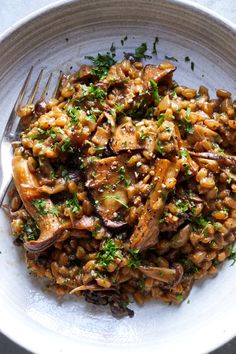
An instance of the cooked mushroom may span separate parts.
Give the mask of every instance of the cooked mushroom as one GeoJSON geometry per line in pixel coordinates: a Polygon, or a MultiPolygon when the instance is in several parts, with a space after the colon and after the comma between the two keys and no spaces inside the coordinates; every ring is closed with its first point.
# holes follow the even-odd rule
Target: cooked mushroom
{"type": "Polygon", "coordinates": [[[132,248],[137,248],[141,250],[145,249],[154,245],[157,243],[160,229],[159,224],[159,220],[163,212],[165,201],[169,192],[175,187],[175,182],[179,171],[179,167],[177,163],[173,163],[168,160],[162,159],[156,162],[154,182],[154,190],[150,194],[148,199],[144,207],[144,210],[139,220],[138,224],[135,228],[130,240],[132,248]],[[171,179],[173,182],[171,188],[168,184],[171,179]]]}
{"type": "Polygon", "coordinates": [[[87,179],[86,185],[92,196],[97,213],[100,215],[105,225],[111,228],[118,228],[127,224],[126,220],[125,220],[128,210],[127,184],[133,183],[135,178],[133,170],[127,166],[127,154],[116,156],[90,162],[86,167],[87,179]]]}
{"type": "Polygon", "coordinates": [[[136,129],[133,123],[132,122],[128,122],[118,126],[115,130],[111,145],[112,149],[116,154],[122,151],[133,150],[137,150],[141,148],[141,146],[138,140],[136,129]]]}
{"type": "Polygon", "coordinates": [[[26,209],[31,216],[35,219],[40,229],[40,235],[38,240],[34,240],[23,243],[26,249],[32,252],[38,252],[44,250],[54,243],[56,239],[60,236],[62,231],[65,230],[68,225],[62,224],[56,215],[52,211],[54,206],[52,202],[49,198],[43,196],[40,192],[38,182],[37,180],[29,170],[28,166],[27,161],[23,156],[19,155],[15,155],[12,162],[13,170],[13,174],[15,185],[20,196],[26,209]],[[34,203],[38,198],[44,202],[42,206],[44,211],[43,213],[39,213],[34,203]]]}

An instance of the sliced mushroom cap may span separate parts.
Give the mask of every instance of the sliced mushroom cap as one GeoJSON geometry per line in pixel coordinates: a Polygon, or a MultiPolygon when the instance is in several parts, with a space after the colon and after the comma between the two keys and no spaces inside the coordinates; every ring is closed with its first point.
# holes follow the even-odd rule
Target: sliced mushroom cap
{"type": "Polygon", "coordinates": [[[122,151],[133,150],[137,150],[141,148],[141,146],[138,140],[136,129],[133,123],[132,122],[128,122],[118,126],[115,130],[111,146],[113,151],[117,154],[118,153],[122,151]]]}
{"type": "Polygon", "coordinates": [[[189,239],[190,234],[192,229],[190,224],[187,225],[181,229],[178,233],[173,236],[170,242],[170,246],[175,249],[177,249],[183,246],[189,239]]]}
{"type": "Polygon", "coordinates": [[[176,278],[176,271],[177,270],[168,268],[160,267],[151,267],[153,266],[148,267],[140,266],[138,269],[147,277],[166,283],[170,284],[174,283],[174,282],[176,278]]]}
{"type": "Polygon", "coordinates": [[[154,66],[150,64],[146,65],[143,71],[142,78],[144,81],[147,90],[151,79],[157,83],[162,80],[167,76],[172,73],[176,70],[176,68],[173,64],[169,63],[163,63],[157,66],[154,66]]]}
{"type": "Polygon", "coordinates": [[[168,160],[164,159],[159,159],[156,164],[154,180],[153,181],[155,186],[153,190],[150,194],[145,205],[137,226],[135,228],[130,240],[131,246],[133,248],[137,248],[141,250],[145,249],[154,245],[157,243],[160,230],[159,221],[164,209],[166,199],[169,192],[172,188],[168,188],[168,181],[171,179],[176,179],[179,172],[179,166],[177,163],[173,163],[168,160]]]}
{"type": "Polygon", "coordinates": [[[23,203],[27,211],[36,221],[39,227],[41,232],[39,237],[35,242],[34,240],[26,242],[24,245],[26,249],[32,252],[38,252],[44,250],[54,243],[56,239],[60,236],[62,231],[66,229],[68,225],[62,224],[58,218],[55,214],[50,212],[54,206],[52,202],[49,198],[45,198],[40,192],[40,190],[37,179],[34,176],[29,170],[28,166],[27,161],[23,156],[19,155],[15,155],[12,162],[13,170],[13,174],[15,185],[23,203]],[[43,200],[45,209],[49,211],[48,213],[40,214],[35,207],[33,203],[35,200],[39,198],[43,200]]]}
{"type": "Polygon", "coordinates": [[[191,146],[196,143],[205,140],[212,142],[222,142],[222,139],[218,133],[207,127],[203,126],[199,124],[195,124],[193,127],[193,134],[188,134],[187,139],[189,145],[191,146]]]}
{"type": "Polygon", "coordinates": [[[218,161],[220,165],[231,166],[236,166],[236,160],[235,156],[228,155],[226,154],[218,155],[214,153],[210,152],[197,152],[191,151],[189,152],[191,156],[199,158],[213,160],[218,161]]]}
{"type": "Polygon", "coordinates": [[[159,281],[165,283],[165,288],[170,288],[175,286],[179,284],[182,279],[183,275],[183,269],[182,265],[178,263],[173,263],[173,268],[157,267],[147,266],[149,267],[141,266],[140,265],[139,269],[145,276],[159,281]]]}
{"type": "Polygon", "coordinates": [[[118,156],[110,157],[88,163],[86,169],[86,174],[87,180],[86,185],[91,195],[97,212],[107,227],[114,228],[118,228],[126,225],[126,218],[128,211],[127,183],[131,183],[134,182],[134,171],[127,166],[128,154],[124,154],[118,156]]]}

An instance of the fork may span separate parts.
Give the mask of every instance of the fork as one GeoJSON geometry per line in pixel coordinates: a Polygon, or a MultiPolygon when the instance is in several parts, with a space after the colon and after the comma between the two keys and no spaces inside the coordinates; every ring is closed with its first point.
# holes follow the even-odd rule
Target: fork
{"type": "MultiPolygon", "coordinates": [[[[12,144],[17,140],[19,140],[20,136],[21,128],[20,119],[17,119],[17,111],[22,104],[27,91],[32,74],[33,70],[33,66],[32,66],[25,80],[18,96],[11,112],[3,133],[0,143],[0,163],[1,169],[0,192],[0,207],[1,207],[9,187],[12,180],[12,170],[10,161],[12,160],[13,154],[12,144]]],[[[35,104],[35,99],[38,93],[41,80],[43,76],[44,69],[42,69],[39,74],[33,85],[32,91],[31,92],[25,105],[35,104]]],[[[40,96],[39,101],[44,100],[48,92],[51,80],[52,80],[52,72],[48,78],[40,96]]],[[[64,73],[60,72],[56,82],[55,87],[53,91],[52,98],[56,98],[58,93],[62,78],[63,74],[64,73]]]]}

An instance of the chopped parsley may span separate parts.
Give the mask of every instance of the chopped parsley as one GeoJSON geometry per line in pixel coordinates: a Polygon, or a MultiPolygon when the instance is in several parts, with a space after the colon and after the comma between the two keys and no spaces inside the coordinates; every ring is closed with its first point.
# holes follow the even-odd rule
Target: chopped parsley
{"type": "Polygon", "coordinates": [[[115,57],[116,53],[115,55],[116,51],[116,46],[115,48],[114,44],[113,42],[110,48],[110,51],[113,57],[115,57]]]}
{"type": "Polygon", "coordinates": [[[164,121],[165,117],[165,114],[163,113],[161,113],[158,120],[157,119],[157,123],[160,127],[164,121]]]}
{"type": "Polygon", "coordinates": [[[140,266],[141,265],[141,261],[140,254],[138,249],[134,249],[132,250],[133,249],[129,250],[129,256],[128,263],[128,267],[132,268],[136,268],[140,266]]]}
{"type": "Polygon", "coordinates": [[[116,257],[121,258],[122,258],[122,256],[119,248],[112,239],[108,239],[104,244],[101,251],[97,253],[96,257],[98,261],[101,266],[106,267],[112,262],[113,262],[116,257]]]}
{"type": "Polygon", "coordinates": [[[188,107],[186,111],[186,113],[184,117],[185,123],[185,129],[187,133],[192,134],[193,134],[193,128],[192,123],[189,118],[191,111],[190,107],[188,107]]]}
{"type": "Polygon", "coordinates": [[[32,201],[32,205],[35,207],[39,214],[44,215],[46,215],[48,212],[46,208],[46,204],[47,204],[45,200],[46,199],[41,199],[39,198],[32,201]]]}
{"type": "Polygon", "coordinates": [[[47,204],[45,199],[39,198],[32,201],[32,204],[36,209],[40,215],[52,214],[56,216],[60,215],[59,214],[58,208],[55,206],[52,208],[46,208],[46,206],[47,204]]]}
{"type": "Polygon", "coordinates": [[[178,59],[172,56],[169,56],[165,55],[165,59],[168,60],[169,60],[173,61],[178,62],[178,59]]]}
{"type": "Polygon", "coordinates": [[[92,73],[100,79],[104,79],[107,75],[109,68],[116,63],[113,56],[115,55],[108,52],[106,54],[102,54],[98,53],[99,54],[95,57],[91,56],[87,56],[84,58],[91,60],[94,66],[96,66],[92,69],[92,73]]]}
{"type": "Polygon", "coordinates": [[[194,71],[195,65],[195,63],[191,61],[191,70],[194,71]]]}
{"type": "Polygon", "coordinates": [[[75,192],[73,198],[69,199],[67,199],[65,203],[66,207],[68,207],[71,211],[73,213],[78,213],[80,211],[80,207],[78,199],[76,194],[75,192]]]}
{"type": "Polygon", "coordinates": [[[232,267],[236,262],[236,250],[233,250],[233,246],[230,246],[230,252],[231,252],[228,258],[233,261],[231,264],[232,267]]]}
{"type": "Polygon", "coordinates": [[[71,126],[73,124],[77,125],[79,122],[80,110],[75,107],[70,105],[70,106],[67,107],[66,110],[67,115],[70,117],[70,122],[71,126]]]}
{"type": "Polygon", "coordinates": [[[124,44],[127,40],[128,39],[127,35],[122,39],[121,40],[121,45],[124,46],[124,44]]]}
{"type": "Polygon", "coordinates": [[[61,151],[64,152],[73,152],[73,147],[71,147],[71,140],[68,138],[66,138],[61,146],[61,151]]]}
{"type": "Polygon", "coordinates": [[[186,61],[184,62],[190,62],[190,57],[188,56],[186,56],[184,60],[186,61]]]}
{"type": "Polygon", "coordinates": [[[146,43],[142,43],[140,46],[135,49],[135,54],[134,56],[136,60],[147,59],[151,59],[151,56],[150,56],[146,54],[145,54],[147,50],[147,45],[146,43]]]}
{"type": "Polygon", "coordinates": [[[181,158],[185,158],[189,157],[189,153],[187,149],[183,148],[180,149],[180,154],[181,158]]]}
{"type": "Polygon", "coordinates": [[[199,229],[201,229],[206,232],[207,228],[208,224],[209,226],[210,221],[204,218],[202,214],[201,214],[197,216],[192,219],[191,222],[194,230],[197,231],[199,229]]]}
{"type": "Polygon", "coordinates": [[[160,94],[159,96],[158,86],[156,82],[152,79],[150,79],[151,89],[151,93],[153,96],[155,100],[155,103],[158,104],[159,104],[160,100],[160,94]]]}
{"type": "Polygon", "coordinates": [[[183,295],[180,293],[179,292],[176,296],[176,300],[179,302],[182,302],[183,300],[183,295]]]}
{"type": "Polygon", "coordinates": [[[159,42],[159,38],[157,37],[155,37],[155,39],[153,43],[153,47],[152,52],[153,55],[157,55],[157,46],[159,42]]]}
{"type": "Polygon", "coordinates": [[[141,132],[140,139],[141,142],[144,142],[148,137],[148,135],[143,132],[141,132]]]}
{"type": "Polygon", "coordinates": [[[101,225],[100,224],[96,224],[95,226],[95,230],[93,232],[92,230],[92,235],[94,238],[97,234],[100,229],[101,231],[101,225]]]}
{"type": "Polygon", "coordinates": [[[127,180],[126,171],[124,166],[121,166],[118,170],[119,175],[121,182],[122,180],[127,188],[131,183],[131,181],[127,180]]]}
{"type": "Polygon", "coordinates": [[[34,220],[30,219],[23,225],[23,233],[25,233],[25,238],[26,236],[27,241],[34,240],[36,240],[38,236],[39,232],[39,229],[36,222],[34,220]]]}
{"type": "Polygon", "coordinates": [[[164,145],[163,147],[162,143],[158,140],[156,144],[156,148],[158,152],[162,155],[163,155],[164,145]]]}
{"type": "Polygon", "coordinates": [[[106,92],[97,86],[93,85],[95,84],[90,83],[88,91],[88,95],[90,96],[94,96],[92,97],[97,98],[103,100],[106,96],[106,92]]]}

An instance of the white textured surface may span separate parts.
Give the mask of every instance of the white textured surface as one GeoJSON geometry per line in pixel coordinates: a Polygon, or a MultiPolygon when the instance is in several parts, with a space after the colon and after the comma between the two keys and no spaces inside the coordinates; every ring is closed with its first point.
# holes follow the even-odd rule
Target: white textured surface
{"type": "MultiPolygon", "coordinates": [[[[55,0],[0,0],[0,13],[1,17],[0,26],[0,33],[12,25],[17,21],[34,11],[47,5],[55,2],[55,0]]],[[[236,0],[194,0],[192,1],[205,6],[210,9],[215,11],[225,17],[234,22],[236,22],[236,0]]]]}
{"type": "MultiPolygon", "coordinates": [[[[181,307],[168,307],[157,304],[149,304],[141,309],[137,309],[134,319],[115,320],[108,314],[102,315],[102,310],[74,300],[58,303],[54,297],[42,291],[38,282],[27,276],[27,272],[20,258],[18,250],[13,246],[10,237],[6,236],[8,229],[4,216],[1,214],[0,247],[1,251],[0,266],[5,271],[1,273],[0,302],[1,317],[5,321],[1,323],[2,329],[20,342],[41,353],[47,353],[45,348],[50,348],[50,353],[82,351],[86,353],[111,352],[120,352],[151,353],[158,352],[162,354],[171,352],[183,354],[187,353],[196,354],[202,353],[220,344],[232,335],[236,312],[234,297],[236,292],[234,279],[235,269],[226,265],[217,278],[194,287],[190,297],[191,304],[184,303],[181,307]],[[84,343],[90,343],[90,349],[85,349],[88,345],[84,343]],[[35,337],[37,333],[37,346],[35,337]]],[[[177,77],[180,82],[196,86],[203,82],[213,90],[220,85],[235,92],[235,71],[236,51],[227,44],[223,51],[222,43],[228,40],[218,29],[215,22],[207,21],[205,26],[197,16],[192,17],[185,10],[181,13],[179,25],[174,29],[170,15],[178,15],[178,11],[171,10],[166,18],[160,16],[159,20],[148,25],[141,21],[135,26],[137,11],[133,16],[133,20],[120,25],[111,21],[102,26],[89,26],[81,20],[83,26],[79,31],[76,17],[79,13],[70,16],[70,25],[56,23],[57,17],[51,19],[51,23],[47,30],[48,39],[41,31],[40,22],[35,21],[36,33],[21,30],[12,40],[13,45],[11,50],[7,42],[0,55],[0,75],[2,79],[0,86],[0,111],[6,113],[11,103],[18,89],[26,68],[32,63],[38,68],[46,64],[51,70],[57,70],[61,66],[67,67],[72,63],[78,65],[85,54],[94,53],[98,50],[107,50],[112,40],[119,44],[119,40],[124,34],[135,35],[136,39],[126,44],[131,47],[150,38],[149,44],[157,32],[161,40],[159,61],[167,54],[174,55],[179,58],[177,77]],[[197,63],[194,73],[187,67],[183,60],[187,54],[197,63]],[[69,43],[65,42],[65,36],[69,36],[69,43]],[[30,38],[30,43],[23,39],[30,38]],[[64,31],[62,36],[59,31],[64,31]],[[174,31],[175,37],[171,36],[174,31]]],[[[11,1],[1,0],[2,27],[9,25],[9,18],[6,14],[13,12],[15,21],[22,15],[49,1],[11,1]]],[[[232,16],[233,12],[229,1],[224,1],[224,8],[229,9],[228,14],[232,16]]],[[[221,6],[222,1],[207,1],[208,5],[214,2],[214,6],[221,6]]],[[[155,18],[152,12],[147,11],[146,17],[155,18]]],[[[130,14],[124,14],[128,20],[130,14]]],[[[232,2],[235,11],[236,4],[232,2]]],[[[97,11],[95,6],[94,17],[97,11]]],[[[99,14],[104,15],[105,10],[99,14]]]]}

